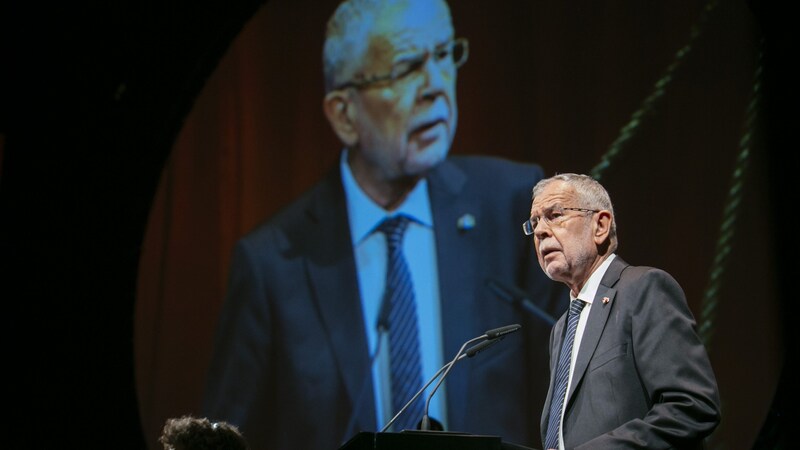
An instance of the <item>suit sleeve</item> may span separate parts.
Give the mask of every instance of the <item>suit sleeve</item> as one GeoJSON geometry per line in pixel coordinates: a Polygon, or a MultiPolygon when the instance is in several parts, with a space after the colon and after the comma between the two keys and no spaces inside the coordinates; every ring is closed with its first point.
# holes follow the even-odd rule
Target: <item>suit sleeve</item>
{"type": "Polygon", "coordinates": [[[684,293],[676,281],[667,273],[657,269],[649,269],[631,288],[632,292],[630,315],[628,322],[635,366],[641,386],[630,386],[630,389],[643,389],[649,409],[644,417],[629,420],[617,428],[577,448],[691,448],[697,446],[713,431],[720,421],[719,401],[716,380],[706,350],[695,329],[695,321],[686,301],[684,293]]]}

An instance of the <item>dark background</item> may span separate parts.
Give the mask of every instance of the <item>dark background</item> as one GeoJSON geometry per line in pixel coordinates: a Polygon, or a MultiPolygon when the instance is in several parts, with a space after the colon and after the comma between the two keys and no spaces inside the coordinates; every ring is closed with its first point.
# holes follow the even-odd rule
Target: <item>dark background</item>
{"type": "MultiPolygon", "coordinates": [[[[181,135],[211,87],[224,95],[226,83],[213,74],[247,23],[266,7],[278,8],[287,2],[87,2],[54,4],[11,0],[0,9],[0,157],[0,227],[4,352],[5,448],[42,448],[54,444],[83,448],[146,448],[163,416],[196,411],[196,404],[171,397],[168,383],[151,398],[136,389],[160,383],[136,367],[134,330],[141,307],[157,300],[142,297],[142,255],[147,252],[154,203],[169,185],[164,165],[186,144],[181,135]],[[142,401],[151,407],[141,415],[142,401]]],[[[760,400],[772,406],[753,419],[744,411],[754,402],[745,395],[762,369],[746,355],[778,350],[753,348],[735,337],[755,328],[747,305],[767,300],[782,308],[766,333],[782,335],[785,349],[792,349],[796,334],[787,321],[797,311],[788,297],[790,276],[796,277],[794,224],[796,147],[789,139],[789,127],[798,124],[792,110],[797,78],[791,20],[773,4],[721,1],[692,48],[694,59],[686,58],[652,124],[624,148],[645,148],[604,172],[603,178],[616,202],[622,226],[620,253],[631,262],[666,267],[691,293],[700,294],[705,286],[739,133],[727,133],[720,128],[742,129],[755,70],[726,73],[726,63],[744,53],[743,69],[756,69],[758,48],[763,48],[761,96],[749,182],[732,261],[736,268],[727,279],[743,299],[715,318],[723,324],[711,352],[723,394],[739,411],[725,411],[716,446],[724,448],[779,448],[785,440],[789,393],[788,350],[776,356],[783,367],[775,396],[760,400]],[[758,434],[738,443],[736,429],[725,429],[725,419],[744,415],[758,434]],[[750,377],[726,376],[735,371],[749,372],[750,377]],[[729,141],[716,151],[720,136],[729,141]]],[[[460,121],[454,153],[478,153],[489,147],[494,154],[542,163],[548,175],[558,171],[590,172],[653,87],[702,15],[702,3],[629,2],[625,5],[555,6],[537,2],[484,2],[452,2],[456,33],[470,36],[474,51],[459,80],[460,121]],[[516,86],[517,96],[497,93],[503,82],[516,86]],[[510,30],[530,28],[531,35],[514,35],[510,30]],[[508,68],[498,60],[519,62],[508,68]]],[[[306,17],[325,18],[331,9],[312,13],[300,10],[274,32],[287,45],[305,35],[306,17]]],[[[297,168],[295,181],[264,214],[306,187],[324,167],[297,168]]],[[[259,215],[250,211],[234,233],[241,233],[259,215]]],[[[201,386],[204,374],[197,372],[187,384],[201,386]]],[[[699,298],[689,295],[695,314],[701,316],[699,298]]],[[[306,49],[318,64],[319,44],[306,49]]],[[[159,354],[184,367],[183,358],[159,354]]],[[[280,75],[287,61],[268,70],[280,75]]],[[[163,330],[150,331],[148,343],[163,330]]],[[[335,148],[319,149],[335,156],[335,148]]],[[[160,321],[167,330],[174,322],[160,321]]]]}

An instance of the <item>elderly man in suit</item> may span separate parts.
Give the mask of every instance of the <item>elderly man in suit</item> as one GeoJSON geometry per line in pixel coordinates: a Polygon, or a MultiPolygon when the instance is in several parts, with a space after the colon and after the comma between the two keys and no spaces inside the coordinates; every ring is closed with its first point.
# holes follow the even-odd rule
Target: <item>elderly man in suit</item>
{"type": "Polygon", "coordinates": [[[570,288],[571,306],[555,325],[550,338],[551,370],[550,386],[541,421],[544,449],[701,448],[704,440],[720,422],[719,397],[715,377],[705,348],[696,332],[694,319],[680,286],[668,273],[655,268],[629,265],[615,254],[618,243],[613,207],[607,191],[596,181],[586,175],[562,174],[538,182],[534,187],[530,219],[522,224],[525,234],[532,235],[540,266],[550,279],[562,282],[570,288]]]}

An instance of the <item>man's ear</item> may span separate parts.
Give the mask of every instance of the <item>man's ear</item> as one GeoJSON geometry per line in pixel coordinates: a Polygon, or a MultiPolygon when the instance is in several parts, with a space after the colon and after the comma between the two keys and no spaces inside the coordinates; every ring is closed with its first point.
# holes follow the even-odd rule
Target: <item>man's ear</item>
{"type": "Polygon", "coordinates": [[[358,142],[358,133],[356,127],[354,126],[355,110],[346,91],[342,90],[335,90],[328,93],[324,98],[323,105],[323,109],[328,120],[333,130],[346,147],[352,147],[358,142]]]}
{"type": "Polygon", "coordinates": [[[600,245],[610,242],[610,233],[612,220],[611,213],[605,209],[595,213],[596,216],[593,222],[593,234],[596,245],[600,245]]]}

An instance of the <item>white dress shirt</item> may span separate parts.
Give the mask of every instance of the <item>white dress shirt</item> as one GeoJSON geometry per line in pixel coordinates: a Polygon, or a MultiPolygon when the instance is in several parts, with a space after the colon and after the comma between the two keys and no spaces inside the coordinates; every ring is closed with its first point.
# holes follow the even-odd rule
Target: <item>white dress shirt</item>
{"type": "MultiPolygon", "coordinates": [[[[599,287],[601,281],[611,262],[616,256],[613,252],[609,257],[604,260],[591,275],[575,298],[570,291],[570,300],[579,299],[586,303],[580,314],[579,320],[575,335],[571,358],[570,368],[567,388],[565,396],[570,392],[575,363],[579,352],[582,338],[591,309],[593,301],[599,287]]],[[[563,430],[560,428],[559,450],[564,450],[563,439],[563,430]]],[[[563,417],[566,406],[566,397],[561,411],[562,419],[559,423],[563,423],[563,417]]]]}

